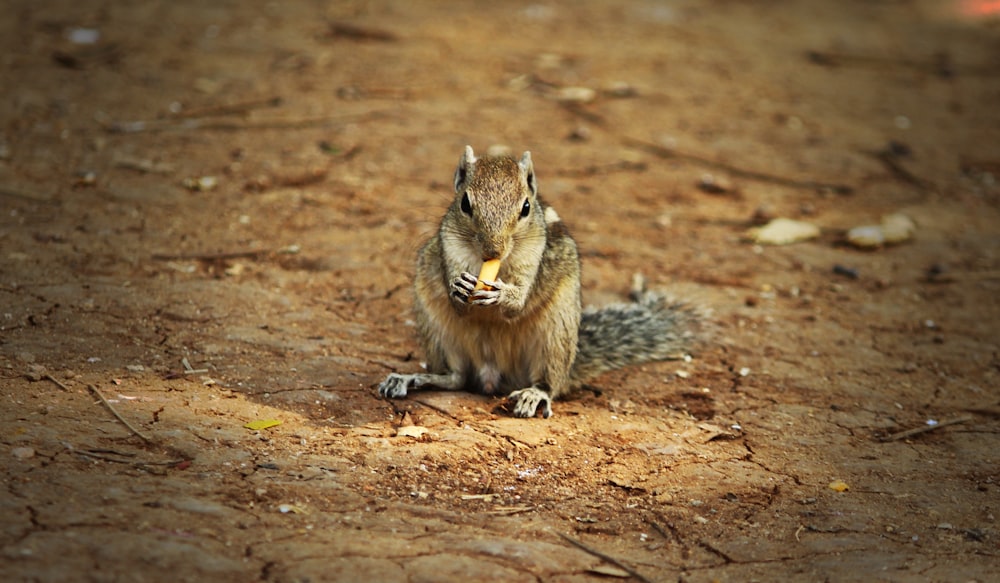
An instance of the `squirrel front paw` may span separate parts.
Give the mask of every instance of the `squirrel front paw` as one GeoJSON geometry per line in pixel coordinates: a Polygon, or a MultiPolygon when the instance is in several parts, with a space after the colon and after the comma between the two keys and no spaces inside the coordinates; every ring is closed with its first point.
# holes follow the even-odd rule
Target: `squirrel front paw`
{"type": "Polygon", "coordinates": [[[451,283],[451,296],[460,303],[482,306],[494,305],[499,301],[501,293],[506,285],[500,280],[492,281],[482,280],[488,289],[475,289],[479,280],[477,275],[468,272],[464,272],[451,283]]]}
{"type": "Polygon", "coordinates": [[[378,392],[380,396],[388,398],[401,398],[406,397],[409,388],[414,385],[414,375],[407,375],[391,373],[385,380],[381,382],[378,388],[378,392]]]}
{"type": "Polygon", "coordinates": [[[455,300],[463,304],[468,303],[471,295],[474,291],[478,280],[475,275],[467,272],[463,272],[451,282],[451,297],[455,300]]]}
{"type": "Polygon", "coordinates": [[[538,406],[544,403],[543,418],[550,418],[552,414],[551,404],[552,398],[546,391],[534,387],[513,391],[508,396],[508,400],[513,403],[513,413],[516,417],[529,418],[535,416],[538,406]]]}

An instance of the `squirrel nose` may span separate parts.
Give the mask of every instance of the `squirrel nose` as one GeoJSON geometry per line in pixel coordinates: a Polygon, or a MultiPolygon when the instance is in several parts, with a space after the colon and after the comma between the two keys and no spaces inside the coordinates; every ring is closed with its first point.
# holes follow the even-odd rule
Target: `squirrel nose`
{"type": "Polygon", "coordinates": [[[482,257],[484,261],[499,259],[503,257],[504,245],[502,241],[491,239],[481,239],[482,257]]]}

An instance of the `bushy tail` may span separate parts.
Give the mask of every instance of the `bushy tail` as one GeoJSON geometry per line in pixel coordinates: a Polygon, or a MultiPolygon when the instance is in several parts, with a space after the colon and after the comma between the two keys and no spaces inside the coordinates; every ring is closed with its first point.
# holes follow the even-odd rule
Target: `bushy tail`
{"type": "Polygon", "coordinates": [[[705,316],[701,311],[687,303],[650,292],[638,294],[635,302],[608,305],[599,309],[588,308],[582,315],[579,333],[578,350],[571,374],[573,383],[581,383],[603,372],[630,365],[653,361],[682,358],[697,342],[705,324],[705,316]]]}

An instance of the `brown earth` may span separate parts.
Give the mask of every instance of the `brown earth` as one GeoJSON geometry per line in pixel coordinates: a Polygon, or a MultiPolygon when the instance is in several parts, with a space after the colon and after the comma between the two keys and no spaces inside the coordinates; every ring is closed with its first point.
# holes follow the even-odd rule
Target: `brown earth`
{"type": "Polygon", "coordinates": [[[127,3],[12,0],[0,16],[0,368],[2,489],[0,497],[0,572],[10,581],[588,581],[628,574],[572,541],[610,556],[648,581],[996,581],[1000,552],[1000,352],[996,327],[1000,313],[1000,30],[997,18],[960,18],[946,2],[467,2],[127,3]],[[588,304],[621,298],[634,272],[713,311],[717,336],[691,360],[653,364],[608,374],[557,407],[550,420],[511,418],[500,401],[468,394],[421,393],[395,403],[379,399],[373,388],[390,371],[417,371],[421,359],[410,322],[412,257],[450,202],[451,174],[464,145],[532,151],[542,190],[574,232],[582,251],[588,304]],[[919,225],[912,241],[872,251],[843,245],[845,230],[903,212],[919,225]],[[800,218],[823,228],[818,240],[760,248],[743,237],[755,216],[800,218]],[[929,422],[963,421],[902,439],[884,438],[929,422]],[[698,188],[706,172],[727,187],[719,194],[698,188]],[[94,386],[142,437],[118,420],[87,386],[94,386]],[[70,40],[82,28],[99,31],[94,45],[70,40]],[[243,424],[269,418],[282,424],[252,431],[243,424]]]}

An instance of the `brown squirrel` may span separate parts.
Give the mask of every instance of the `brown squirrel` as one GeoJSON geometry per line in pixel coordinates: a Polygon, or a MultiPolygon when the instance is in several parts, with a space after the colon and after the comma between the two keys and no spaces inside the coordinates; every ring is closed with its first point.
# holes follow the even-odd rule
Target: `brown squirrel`
{"type": "Polygon", "coordinates": [[[439,229],[420,249],[414,283],[416,325],[427,360],[427,373],[390,375],[378,386],[379,395],[392,398],[405,397],[409,389],[428,387],[507,395],[516,417],[533,417],[541,404],[546,418],[552,415],[551,400],[566,394],[571,388],[600,373],[628,365],[680,356],[692,344],[703,322],[698,309],[657,294],[639,291],[631,303],[614,304],[598,310],[581,310],[581,271],[577,245],[555,211],[539,197],[530,151],[519,160],[506,156],[477,158],[467,145],[454,175],[455,198],[442,219],[439,229]],[[476,274],[485,261],[500,260],[500,269],[495,281],[479,281],[476,274]]]}

